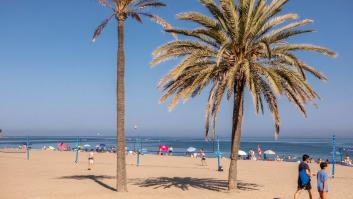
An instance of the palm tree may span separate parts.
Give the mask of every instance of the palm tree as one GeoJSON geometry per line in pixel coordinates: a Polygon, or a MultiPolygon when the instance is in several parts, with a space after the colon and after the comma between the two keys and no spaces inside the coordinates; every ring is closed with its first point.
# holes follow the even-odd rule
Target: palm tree
{"type": "Polygon", "coordinates": [[[183,58],[176,67],[160,81],[159,87],[163,87],[164,94],[161,98],[161,102],[172,97],[169,110],[172,110],[180,100],[187,100],[198,95],[206,88],[210,88],[206,113],[205,133],[208,137],[211,118],[213,127],[213,137],[216,132],[216,118],[221,102],[225,96],[228,101],[233,100],[233,109],[231,139],[231,159],[228,180],[228,189],[233,190],[237,188],[237,156],[240,142],[243,114],[244,93],[248,91],[252,97],[255,109],[257,114],[264,111],[264,105],[268,105],[275,124],[275,136],[279,136],[280,124],[280,119],[277,100],[277,96],[285,96],[306,116],[304,105],[308,102],[316,100],[318,96],[306,79],[306,73],[310,73],[321,80],[326,80],[325,76],[299,58],[294,52],[310,51],[333,57],[337,54],[333,51],[317,46],[306,44],[298,44],[290,43],[287,39],[306,33],[312,32],[315,30],[297,29],[314,21],[308,19],[297,21],[298,16],[292,13],[281,15],[279,13],[288,0],[274,0],[268,4],[266,0],[237,0],[220,0],[218,4],[212,0],[200,0],[201,4],[209,10],[211,17],[195,12],[179,13],[177,19],[193,22],[201,26],[193,30],[177,29],[168,29],[167,32],[182,35],[185,39],[170,42],[155,50],[153,56],[152,66],[157,65],[161,62],[176,58],[183,58]]]}
{"type": "Polygon", "coordinates": [[[112,11],[112,14],[101,23],[97,28],[94,33],[93,38],[93,43],[101,33],[111,19],[115,18],[118,22],[117,33],[118,31],[118,50],[117,55],[118,59],[117,64],[117,130],[117,172],[116,187],[117,191],[122,192],[127,191],[126,167],[125,158],[125,130],[124,126],[125,116],[125,95],[124,91],[125,87],[124,79],[125,67],[124,38],[124,24],[125,20],[129,17],[137,21],[138,22],[142,23],[142,17],[148,17],[153,21],[161,25],[165,28],[172,28],[163,19],[156,15],[151,14],[145,11],[146,8],[158,8],[166,6],[165,4],[157,0],[97,0],[100,4],[108,8],[112,11]]]}

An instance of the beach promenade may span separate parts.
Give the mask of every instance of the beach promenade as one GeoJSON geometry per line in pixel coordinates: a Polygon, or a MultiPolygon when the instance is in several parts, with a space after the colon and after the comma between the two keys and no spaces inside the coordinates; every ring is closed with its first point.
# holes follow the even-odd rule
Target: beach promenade
{"type": "MultiPolygon", "coordinates": [[[[142,156],[140,168],[135,166],[135,155],[127,156],[128,193],[118,193],[114,191],[115,181],[116,158],[114,154],[104,153],[95,154],[95,166],[93,170],[87,171],[88,153],[80,152],[80,159],[78,164],[74,164],[75,152],[41,151],[32,150],[30,160],[26,160],[25,153],[10,153],[0,152],[0,199],[45,199],[68,198],[91,199],[95,198],[106,199],[114,198],[125,199],[162,199],[179,199],[184,198],[188,199],[237,198],[267,198],[271,199],[278,198],[291,198],[296,190],[297,170],[297,163],[253,161],[239,161],[239,191],[229,194],[226,189],[227,181],[227,175],[229,160],[223,159],[222,163],[225,168],[224,172],[216,172],[216,159],[207,159],[208,166],[200,166],[200,159],[181,157],[146,155],[142,156]]],[[[329,179],[330,192],[328,198],[347,199],[353,198],[352,186],[353,182],[353,168],[338,166],[335,180],[329,179]]],[[[319,198],[316,189],[316,178],[312,182],[314,189],[314,198],[319,198]]],[[[309,165],[315,174],[320,167],[314,163],[309,165]]],[[[301,198],[307,198],[306,193],[302,192],[301,198]]]]}

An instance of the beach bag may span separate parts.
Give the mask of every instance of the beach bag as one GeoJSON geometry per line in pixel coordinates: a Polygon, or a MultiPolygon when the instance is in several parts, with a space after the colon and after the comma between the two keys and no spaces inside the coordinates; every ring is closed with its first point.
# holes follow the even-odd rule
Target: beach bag
{"type": "Polygon", "coordinates": [[[306,169],[301,169],[299,172],[299,185],[301,186],[305,186],[309,184],[310,182],[310,177],[307,175],[306,170],[306,169]]]}

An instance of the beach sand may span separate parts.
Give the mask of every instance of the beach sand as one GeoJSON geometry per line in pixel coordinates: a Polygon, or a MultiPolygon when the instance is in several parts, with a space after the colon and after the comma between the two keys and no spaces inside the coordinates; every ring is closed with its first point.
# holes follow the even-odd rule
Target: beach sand
{"type": "MultiPolygon", "coordinates": [[[[171,199],[189,199],[236,198],[257,199],[292,198],[296,189],[297,175],[297,163],[253,161],[239,161],[239,190],[229,194],[226,189],[229,160],[222,159],[225,172],[216,172],[217,159],[207,159],[208,166],[201,166],[199,159],[183,157],[146,155],[141,156],[141,167],[135,167],[136,157],[132,155],[127,156],[128,193],[118,193],[114,191],[115,184],[116,164],[115,154],[103,153],[95,153],[95,165],[93,170],[87,171],[88,153],[79,152],[79,164],[74,164],[75,152],[41,151],[31,150],[30,160],[26,160],[26,154],[9,152],[2,150],[0,154],[0,199],[58,199],[67,198],[90,199],[108,199],[112,198],[127,199],[156,199],[160,198],[171,199]]],[[[336,166],[336,179],[329,179],[329,198],[346,199],[353,199],[353,168],[336,166]]],[[[319,198],[316,189],[316,179],[312,179],[314,198],[319,198]]],[[[314,163],[309,165],[315,174],[319,167],[314,163]]],[[[308,198],[307,193],[303,192],[300,198],[308,198]]]]}

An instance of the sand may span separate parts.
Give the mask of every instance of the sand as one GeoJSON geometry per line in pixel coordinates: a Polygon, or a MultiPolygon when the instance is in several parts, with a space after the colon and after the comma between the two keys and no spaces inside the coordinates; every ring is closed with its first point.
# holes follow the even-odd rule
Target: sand
{"type": "MultiPolygon", "coordinates": [[[[80,152],[79,164],[74,164],[75,152],[41,151],[31,151],[30,160],[26,160],[26,153],[11,153],[0,150],[0,199],[60,199],[64,198],[93,199],[97,198],[102,199],[118,198],[123,199],[156,199],[160,198],[171,199],[187,199],[238,198],[257,199],[292,198],[296,189],[297,173],[297,163],[254,161],[239,161],[239,178],[240,182],[238,191],[230,193],[226,191],[227,167],[229,160],[221,160],[226,170],[222,172],[216,172],[217,163],[215,159],[207,159],[208,166],[200,166],[200,160],[186,157],[145,155],[141,157],[141,167],[135,167],[136,157],[132,155],[127,156],[128,186],[129,193],[118,193],[114,191],[116,167],[115,154],[103,153],[95,154],[95,165],[93,170],[87,171],[88,153],[80,152]]],[[[353,168],[336,166],[336,179],[329,179],[330,192],[328,198],[347,199],[353,199],[353,168]]],[[[312,183],[314,188],[314,198],[319,198],[315,188],[317,179],[313,179],[312,183]]],[[[318,169],[318,165],[314,163],[309,165],[315,174],[318,169]]],[[[308,198],[307,193],[303,192],[300,198],[308,198]]]]}

